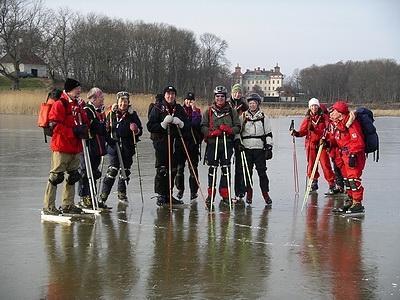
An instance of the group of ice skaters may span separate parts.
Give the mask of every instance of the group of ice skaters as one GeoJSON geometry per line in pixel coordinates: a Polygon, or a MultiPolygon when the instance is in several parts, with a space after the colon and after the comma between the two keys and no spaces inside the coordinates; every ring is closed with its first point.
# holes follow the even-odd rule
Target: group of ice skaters
{"type": "MultiPolygon", "coordinates": [[[[222,207],[244,206],[253,202],[253,167],[257,172],[262,196],[266,206],[272,205],[269,189],[266,161],[272,158],[273,138],[269,119],[259,106],[263,98],[253,92],[244,98],[239,83],[232,87],[229,99],[227,89],[221,85],[214,88],[214,102],[202,112],[196,105],[194,92],[187,93],[182,105],[176,103],[177,90],[172,86],[167,86],[149,107],[147,127],[155,150],[155,169],[154,188],[157,206],[171,206],[183,204],[185,164],[189,167],[189,184],[191,201],[198,198],[199,186],[198,167],[203,139],[206,144],[204,159],[208,166],[208,189],[205,201],[207,209],[212,210],[217,193],[222,197],[219,203],[222,207]],[[234,190],[231,192],[231,162],[234,154],[234,190]],[[218,167],[220,168],[219,185],[217,190],[218,167]],[[173,195],[174,185],[178,191],[173,195]]],[[[117,196],[120,201],[127,203],[127,187],[137,143],[143,132],[142,123],[131,105],[129,92],[121,91],[116,94],[116,102],[105,112],[103,92],[97,86],[88,91],[87,102],[80,99],[81,87],[78,81],[68,78],[64,85],[64,90],[50,96],[58,99],[52,106],[49,114],[50,126],[52,130],[51,149],[51,168],[45,193],[42,213],[48,215],[71,214],[81,214],[83,209],[109,209],[106,203],[116,179],[118,181],[117,196]],[[56,188],[65,179],[61,208],[56,208],[56,188]],[[105,154],[109,155],[109,164],[104,176],[99,169],[105,154]],[[81,199],[78,205],[74,203],[75,183],[79,183],[79,195],[81,199]],[[95,184],[103,175],[102,182],[98,191],[95,184]]],[[[319,162],[329,186],[327,194],[346,193],[348,197],[341,208],[335,209],[338,213],[356,213],[365,212],[362,205],[363,189],[360,177],[365,164],[364,143],[360,125],[344,101],[338,101],[328,110],[313,97],[309,102],[309,109],[298,131],[293,129],[289,132],[295,137],[306,137],[307,177],[311,175],[320,145],[324,148],[319,157],[319,162]]],[[[318,190],[318,170],[312,179],[311,191],[318,190]]]]}

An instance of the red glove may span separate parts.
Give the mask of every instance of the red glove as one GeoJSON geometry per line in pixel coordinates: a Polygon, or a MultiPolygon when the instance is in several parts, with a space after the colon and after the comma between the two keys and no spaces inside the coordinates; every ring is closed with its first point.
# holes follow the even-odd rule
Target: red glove
{"type": "Polygon", "coordinates": [[[138,126],[134,123],[130,123],[130,129],[135,135],[138,134],[139,130],[138,126]]]}
{"type": "Polygon", "coordinates": [[[232,127],[228,126],[230,125],[223,124],[219,126],[219,129],[224,132],[228,135],[233,135],[233,131],[232,127]]]}
{"type": "Polygon", "coordinates": [[[222,131],[220,129],[216,129],[214,130],[209,132],[208,138],[209,137],[215,137],[220,136],[222,135],[222,131]]]}

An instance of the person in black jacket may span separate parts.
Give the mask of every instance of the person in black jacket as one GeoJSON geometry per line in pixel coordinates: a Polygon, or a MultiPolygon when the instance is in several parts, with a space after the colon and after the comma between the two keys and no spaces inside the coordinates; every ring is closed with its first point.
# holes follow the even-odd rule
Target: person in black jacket
{"type": "MultiPolygon", "coordinates": [[[[87,141],[88,149],[92,171],[93,178],[95,181],[101,177],[101,171],[98,169],[102,158],[106,154],[105,137],[106,131],[105,124],[104,101],[104,95],[101,89],[97,87],[93,87],[88,93],[88,102],[84,108],[90,123],[90,133],[89,138],[87,141]]],[[[84,156],[83,151],[80,156],[80,160],[81,178],[79,182],[78,191],[80,198],[81,196],[80,206],[84,208],[92,208],[92,202],[84,156]]]]}
{"type": "MultiPolygon", "coordinates": [[[[155,164],[156,172],[154,186],[155,193],[157,194],[157,205],[162,206],[169,203],[170,188],[173,189],[172,185],[177,172],[177,165],[182,163],[185,154],[178,130],[186,137],[189,124],[186,114],[182,106],[176,103],[176,90],[172,85],[165,87],[163,92],[164,98],[161,102],[157,102],[152,109],[150,113],[147,128],[151,135],[155,152],[156,159],[155,164]],[[168,143],[168,132],[170,132],[170,146],[168,143]],[[169,146],[171,154],[169,159],[169,146]],[[171,164],[171,170],[169,170],[169,164],[171,164]]],[[[183,202],[172,197],[172,204],[183,204],[183,202]]]]}
{"type": "Polygon", "coordinates": [[[133,162],[133,155],[135,154],[134,135],[137,142],[142,133],[142,124],[137,114],[130,105],[129,96],[129,92],[122,91],[117,93],[117,103],[113,104],[111,111],[107,115],[106,119],[107,139],[108,146],[107,151],[110,156],[110,164],[104,177],[102,190],[100,195],[99,208],[106,208],[105,202],[109,195],[119,170],[120,171],[120,175],[118,179],[118,199],[121,201],[127,201],[126,184],[129,182],[130,168],[133,162]],[[127,178],[126,179],[122,178],[122,174],[120,166],[120,162],[118,156],[117,147],[119,147],[121,152],[122,160],[127,178]]]}
{"type": "MultiPolygon", "coordinates": [[[[195,96],[193,92],[188,92],[184,100],[183,106],[190,125],[188,129],[189,135],[185,142],[187,147],[191,163],[191,165],[188,161],[188,166],[190,174],[189,179],[190,195],[190,199],[193,200],[198,197],[198,191],[199,187],[196,178],[196,176],[198,180],[198,167],[200,152],[200,146],[203,139],[203,135],[201,132],[201,110],[195,106],[195,96]],[[194,170],[191,169],[192,165],[194,170]]],[[[175,179],[175,185],[178,190],[177,197],[178,199],[182,199],[183,197],[185,187],[184,182],[184,176],[185,162],[187,159],[186,155],[182,164],[177,165],[177,173],[175,179]]]]}

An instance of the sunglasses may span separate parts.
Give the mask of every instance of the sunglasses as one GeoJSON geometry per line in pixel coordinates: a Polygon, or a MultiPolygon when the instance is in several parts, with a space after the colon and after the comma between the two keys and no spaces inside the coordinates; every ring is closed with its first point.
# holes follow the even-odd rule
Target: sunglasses
{"type": "Polygon", "coordinates": [[[216,98],[225,98],[225,95],[215,95],[216,98]]]}

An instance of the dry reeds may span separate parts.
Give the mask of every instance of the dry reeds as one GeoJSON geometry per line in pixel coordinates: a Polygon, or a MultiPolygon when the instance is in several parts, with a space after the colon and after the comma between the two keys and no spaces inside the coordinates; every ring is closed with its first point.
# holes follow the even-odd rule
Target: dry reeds
{"type": "MultiPolygon", "coordinates": [[[[45,102],[47,95],[46,89],[34,89],[36,90],[12,91],[0,91],[0,114],[14,114],[37,115],[40,103],[45,102]]],[[[262,103],[262,108],[265,113],[271,117],[275,117],[293,115],[304,115],[307,109],[306,103],[304,106],[298,105],[293,107],[272,105],[266,103],[262,103]]],[[[131,97],[131,104],[140,116],[147,116],[147,112],[149,104],[154,101],[154,95],[136,94],[131,97]]],[[[373,110],[375,116],[400,116],[400,110],[396,109],[387,109],[377,108],[373,110]]],[[[115,94],[105,94],[105,105],[108,106],[115,102],[115,94]]],[[[203,111],[207,106],[207,101],[203,100],[196,101],[199,108],[203,111]]],[[[84,91],[81,96],[85,98],[86,94],[84,91]]],[[[182,99],[178,99],[178,103],[182,103],[182,99]]]]}

